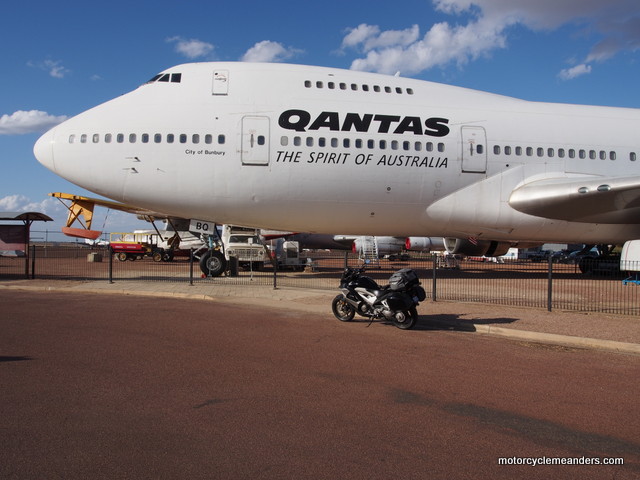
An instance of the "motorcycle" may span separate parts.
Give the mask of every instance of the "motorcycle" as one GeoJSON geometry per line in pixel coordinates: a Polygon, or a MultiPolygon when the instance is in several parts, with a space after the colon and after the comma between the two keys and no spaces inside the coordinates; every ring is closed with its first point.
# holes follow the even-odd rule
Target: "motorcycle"
{"type": "Polygon", "coordinates": [[[352,320],[356,313],[366,318],[390,320],[397,327],[401,329],[413,329],[418,317],[417,310],[418,302],[426,300],[426,292],[420,285],[420,281],[414,270],[406,268],[397,271],[390,277],[388,285],[380,286],[371,278],[364,275],[365,268],[353,268],[347,267],[343,272],[340,283],[340,288],[343,293],[336,296],[332,302],[332,310],[334,315],[338,320],[346,322],[352,320]]]}

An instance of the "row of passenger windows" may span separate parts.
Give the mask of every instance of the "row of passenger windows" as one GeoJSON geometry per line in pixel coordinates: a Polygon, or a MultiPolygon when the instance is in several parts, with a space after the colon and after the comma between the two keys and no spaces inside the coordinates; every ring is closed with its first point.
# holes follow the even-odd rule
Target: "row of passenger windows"
{"type": "MultiPolygon", "coordinates": [[[[352,144],[356,148],[360,149],[364,148],[371,149],[385,149],[411,151],[425,151],[430,152],[434,151],[441,152],[445,151],[445,143],[421,142],[402,141],[394,140],[391,141],[367,139],[369,140],[344,138],[340,141],[337,137],[328,139],[324,137],[315,138],[313,137],[306,137],[294,136],[291,142],[293,146],[302,146],[303,144],[308,147],[312,147],[316,145],[317,140],[317,147],[325,147],[329,146],[333,148],[343,147],[344,148],[351,148],[352,144]]],[[[286,136],[282,136],[280,140],[281,146],[288,146],[290,142],[290,138],[286,136]]]]}
{"type": "Polygon", "coordinates": [[[179,135],[169,134],[165,135],[158,133],[152,135],[145,133],[139,135],[132,133],[127,135],[122,133],[114,134],[107,133],[103,135],[97,134],[90,135],[84,134],[79,135],[71,134],[68,140],[71,144],[78,142],[81,143],[88,143],[90,138],[91,143],[100,143],[101,141],[105,143],[137,143],[138,139],[142,143],[173,143],[177,142],[183,144],[189,142],[194,144],[198,144],[202,142],[206,144],[213,144],[215,139],[218,144],[223,144],[227,141],[225,135],[221,134],[216,137],[211,134],[206,134],[202,136],[199,134],[177,134],[179,135]]]}
{"type": "MultiPolygon", "coordinates": [[[[552,158],[556,156],[560,158],[570,158],[610,160],[616,160],[617,156],[615,151],[576,149],[553,148],[533,147],[527,147],[515,146],[517,147],[495,145],[492,152],[496,155],[505,154],[503,155],[530,156],[545,157],[552,158]]],[[[636,162],[637,156],[635,152],[631,152],[628,159],[636,162]]]]}
{"type": "Polygon", "coordinates": [[[394,93],[401,94],[405,93],[411,95],[415,94],[414,93],[413,89],[409,88],[404,89],[400,87],[393,88],[389,86],[382,87],[378,85],[369,86],[368,84],[361,84],[361,85],[354,83],[349,84],[342,82],[339,83],[318,81],[314,82],[306,80],[304,84],[306,88],[312,88],[314,87],[320,89],[327,88],[334,91],[335,89],[356,91],[361,90],[365,92],[372,91],[378,93],[384,92],[385,93],[394,93]]]}

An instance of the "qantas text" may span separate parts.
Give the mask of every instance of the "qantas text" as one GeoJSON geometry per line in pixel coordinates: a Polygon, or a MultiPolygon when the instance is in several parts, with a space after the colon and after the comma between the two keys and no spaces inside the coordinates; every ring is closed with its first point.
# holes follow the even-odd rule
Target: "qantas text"
{"type": "Polygon", "coordinates": [[[331,131],[338,131],[347,132],[352,131],[364,133],[372,132],[400,134],[411,133],[417,135],[427,135],[435,137],[443,137],[449,134],[450,130],[448,125],[449,119],[437,117],[430,117],[423,120],[416,116],[408,116],[373,114],[346,113],[342,119],[340,112],[322,112],[312,120],[312,115],[305,110],[291,109],[282,113],[279,118],[279,126],[285,129],[303,132],[310,130],[319,130],[325,128],[331,131]]]}

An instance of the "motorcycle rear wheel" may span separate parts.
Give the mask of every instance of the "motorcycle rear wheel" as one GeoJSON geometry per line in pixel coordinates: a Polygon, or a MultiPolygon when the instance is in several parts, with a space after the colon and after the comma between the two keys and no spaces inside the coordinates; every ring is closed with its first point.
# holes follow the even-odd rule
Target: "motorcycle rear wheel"
{"type": "Polygon", "coordinates": [[[404,321],[398,321],[394,315],[393,323],[397,328],[407,330],[413,328],[417,322],[418,316],[416,307],[414,306],[408,311],[404,311],[404,321]]]}
{"type": "Polygon", "coordinates": [[[345,322],[351,321],[354,317],[355,313],[355,308],[347,301],[343,295],[337,295],[332,302],[332,310],[335,317],[339,320],[345,322]]]}

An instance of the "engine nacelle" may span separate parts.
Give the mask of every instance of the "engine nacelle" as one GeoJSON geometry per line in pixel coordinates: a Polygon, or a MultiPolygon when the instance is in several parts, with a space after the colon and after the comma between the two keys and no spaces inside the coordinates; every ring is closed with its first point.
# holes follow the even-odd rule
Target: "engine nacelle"
{"type": "Polygon", "coordinates": [[[512,243],[508,242],[503,242],[479,240],[472,241],[468,239],[450,238],[443,238],[446,251],[450,254],[458,254],[470,256],[479,256],[496,257],[505,255],[512,246],[512,243]]]}
{"type": "MultiPolygon", "coordinates": [[[[382,255],[401,252],[405,243],[404,238],[387,236],[378,236],[374,238],[377,244],[377,248],[379,255],[382,255]]],[[[374,237],[358,237],[353,241],[352,250],[355,253],[360,253],[367,242],[372,242],[374,237]]]]}
{"type": "Polygon", "coordinates": [[[409,251],[416,251],[425,252],[436,251],[440,251],[444,250],[444,239],[441,237],[407,237],[405,241],[405,249],[409,251]]]}

